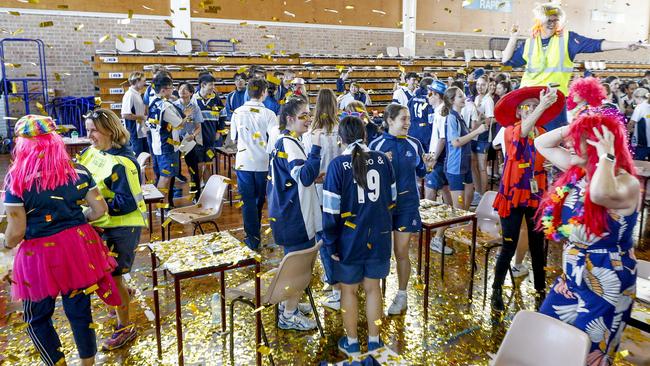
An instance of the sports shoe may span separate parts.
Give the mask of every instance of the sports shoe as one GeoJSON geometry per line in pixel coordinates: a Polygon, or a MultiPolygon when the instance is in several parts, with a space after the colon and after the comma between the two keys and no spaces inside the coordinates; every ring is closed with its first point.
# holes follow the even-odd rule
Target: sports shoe
{"type": "Polygon", "coordinates": [[[339,339],[338,343],[338,347],[341,352],[345,353],[348,357],[352,357],[359,356],[360,354],[360,347],[358,342],[353,344],[352,345],[348,344],[348,340],[347,336],[344,336],[339,339]]]}
{"type": "Polygon", "coordinates": [[[117,349],[125,345],[132,340],[137,336],[137,332],[133,324],[123,327],[117,328],[115,332],[104,343],[102,347],[102,351],[109,351],[117,349]]]}
{"type": "Polygon", "coordinates": [[[523,264],[515,265],[511,266],[511,270],[514,277],[516,278],[525,276],[529,274],[529,269],[522,263],[523,264]]]}
{"type": "Polygon", "coordinates": [[[476,192],[474,192],[473,199],[471,203],[471,206],[478,206],[479,203],[482,197],[480,193],[476,192]]]}
{"type": "Polygon", "coordinates": [[[327,295],[325,299],[323,299],[320,303],[322,306],[327,307],[333,310],[338,311],[340,310],[340,301],[341,297],[340,296],[340,292],[332,291],[327,295]]]}
{"type": "Polygon", "coordinates": [[[391,315],[399,315],[403,314],[406,310],[408,306],[407,305],[407,296],[398,294],[399,295],[396,295],[393,301],[388,310],[388,314],[391,315]]]}
{"type": "Polygon", "coordinates": [[[385,345],[381,339],[379,339],[379,342],[371,342],[369,339],[367,349],[368,347],[368,352],[371,352],[381,348],[385,346],[385,345]]]}
{"type": "MultiPolygon", "coordinates": [[[[431,249],[436,252],[441,253],[443,252],[442,247],[443,249],[443,239],[439,237],[435,237],[431,240],[430,245],[431,249]]],[[[453,250],[450,246],[445,246],[444,249],[444,254],[447,255],[451,255],[453,254],[453,250]]]]}
{"type": "MultiPolygon", "coordinates": [[[[303,314],[308,315],[312,313],[312,309],[310,304],[308,303],[299,303],[297,307],[298,310],[303,314]]],[[[283,313],[285,308],[285,304],[284,301],[279,303],[278,304],[278,309],[279,313],[283,313]]]]}
{"type": "Polygon", "coordinates": [[[311,330],[316,328],[316,323],[313,319],[308,318],[297,310],[291,316],[287,317],[284,314],[284,312],[280,313],[278,324],[278,328],[286,330],[293,330],[306,331],[311,330]]]}

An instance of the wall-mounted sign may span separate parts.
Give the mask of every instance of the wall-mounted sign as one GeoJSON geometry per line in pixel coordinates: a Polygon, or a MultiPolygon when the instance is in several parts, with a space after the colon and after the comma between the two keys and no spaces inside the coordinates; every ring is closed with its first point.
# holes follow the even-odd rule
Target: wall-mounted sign
{"type": "Polygon", "coordinates": [[[498,12],[512,12],[512,0],[464,0],[462,4],[464,9],[479,10],[484,10],[498,12]]]}

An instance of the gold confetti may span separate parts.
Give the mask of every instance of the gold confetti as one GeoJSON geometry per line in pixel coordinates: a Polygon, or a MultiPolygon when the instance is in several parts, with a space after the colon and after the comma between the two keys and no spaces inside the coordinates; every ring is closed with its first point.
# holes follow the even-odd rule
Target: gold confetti
{"type": "Polygon", "coordinates": [[[287,153],[282,151],[278,151],[276,154],[277,157],[279,158],[286,159],[288,158],[288,154],[287,153]]]}
{"type": "Polygon", "coordinates": [[[284,11],[283,13],[288,16],[293,17],[295,18],[296,16],[295,14],[288,11],[284,11]]]}
{"type": "Polygon", "coordinates": [[[260,306],[260,307],[254,310],[253,311],[252,313],[254,314],[264,309],[266,307],[264,306],[260,306]]]}
{"type": "Polygon", "coordinates": [[[99,324],[92,322],[94,323],[91,323],[87,326],[91,329],[94,329],[95,330],[99,328],[99,324]]]}
{"type": "Polygon", "coordinates": [[[473,32],[477,33],[482,32],[482,29],[480,28],[475,28],[477,29],[473,29],[473,32]]]}
{"type": "Polygon", "coordinates": [[[171,21],[167,19],[164,20],[164,21],[169,27],[174,28],[175,28],[175,27],[171,21]]]}
{"type": "Polygon", "coordinates": [[[162,224],[163,225],[161,226],[166,228],[172,221],[172,219],[171,218],[167,218],[162,224]]]}
{"type": "Polygon", "coordinates": [[[125,43],[125,40],[123,36],[119,35],[116,36],[116,37],[120,42],[125,43]]]}
{"type": "Polygon", "coordinates": [[[50,27],[54,25],[55,24],[51,21],[44,21],[46,22],[41,22],[39,25],[39,27],[43,28],[46,27],[50,27]]]}
{"type": "Polygon", "coordinates": [[[400,228],[399,226],[398,231],[402,231],[406,230],[407,227],[403,226],[401,227],[400,228]]]}
{"type": "Polygon", "coordinates": [[[93,285],[87,288],[83,291],[86,295],[88,295],[94,292],[99,289],[99,286],[96,284],[93,285]]]}
{"type": "Polygon", "coordinates": [[[59,196],[50,196],[51,199],[62,200],[64,200],[64,198],[59,196]]]}
{"type": "Polygon", "coordinates": [[[377,326],[381,326],[382,322],[382,320],[380,319],[378,319],[374,321],[374,324],[377,326]]]}
{"type": "Polygon", "coordinates": [[[241,201],[236,203],[235,202],[234,207],[239,208],[240,208],[244,205],[243,201],[241,201]]]}
{"type": "Polygon", "coordinates": [[[386,12],[381,10],[373,9],[372,8],[372,12],[378,14],[383,15],[381,16],[386,15],[386,12]]]}
{"type": "Polygon", "coordinates": [[[77,189],[80,190],[84,188],[88,187],[89,183],[87,182],[85,182],[79,185],[77,185],[77,189]]]}
{"type": "Polygon", "coordinates": [[[346,220],[344,223],[344,225],[351,228],[351,229],[355,229],[356,228],[356,224],[355,224],[351,222],[346,220]]]}
{"type": "Polygon", "coordinates": [[[268,228],[264,231],[264,234],[268,235],[269,234],[273,231],[272,230],[270,227],[268,228]]]}
{"type": "Polygon", "coordinates": [[[346,218],[352,216],[352,212],[345,212],[341,214],[342,219],[343,218],[346,218]]]}
{"type": "Polygon", "coordinates": [[[326,8],[322,9],[326,12],[337,13],[339,13],[338,10],[326,8]]]}
{"type": "Polygon", "coordinates": [[[45,215],[45,221],[47,222],[51,222],[52,220],[52,216],[50,214],[46,214],[48,215],[45,215]]]}
{"type": "Polygon", "coordinates": [[[111,35],[108,34],[104,35],[104,36],[100,38],[98,42],[101,43],[102,43],[110,38],[110,36],[111,35]]]}
{"type": "Polygon", "coordinates": [[[52,247],[56,245],[56,243],[52,242],[47,242],[42,245],[45,247],[52,247]]]}
{"type": "Polygon", "coordinates": [[[264,345],[260,345],[257,349],[258,352],[265,356],[267,356],[271,353],[271,349],[268,347],[264,345]]]}
{"type": "Polygon", "coordinates": [[[8,13],[11,15],[16,16],[20,16],[20,13],[16,11],[9,11],[8,13]]]}
{"type": "Polygon", "coordinates": [[[351,10],[355,9],[355,6],[351,5],[346,5],[345,8],[347,10],[351,10]]]}
{"type": "Polygon", "coordinates": [[[129,9],[127,13],[127,18],[130,19],[133,17],[134,11],[131,9],[129,9]]]}

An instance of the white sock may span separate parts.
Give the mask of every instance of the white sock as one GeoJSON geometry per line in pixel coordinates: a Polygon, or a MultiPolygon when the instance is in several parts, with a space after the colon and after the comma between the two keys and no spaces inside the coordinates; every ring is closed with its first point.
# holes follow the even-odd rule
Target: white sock
{"type": "Polygon", "coordinates": [[[333,298],[334,297],[335,297],[339,299],[340,299],[341,295],[341,291],[340,290],[332,289],[333,298]]]}
{"type": "Polygon", "coordinates": [[[353,338],[348,336],[347,338],[348,344],[349,345],[357,344],[358,343],[358,339],[357,338],[353,338]]]}
{"type": "Polygon", "coordinates": [[[282,303],[284,304],[283,316],[286,318],[291,317],[295,312],[296,309],[290,310],[288,309],[286,301],[282,303]]]}
{"type": "Polygon", "coordinates": [[[398,290],[397,295],[397,296],[401,296],[406,297],[407,295],[407,291],[405,290],[398,290]]]}
{"type": "Polygon", "coordinates": [[[368,339],[369,344],[370,342],[379,343],[379,336],[369,336],[368,339]]]}

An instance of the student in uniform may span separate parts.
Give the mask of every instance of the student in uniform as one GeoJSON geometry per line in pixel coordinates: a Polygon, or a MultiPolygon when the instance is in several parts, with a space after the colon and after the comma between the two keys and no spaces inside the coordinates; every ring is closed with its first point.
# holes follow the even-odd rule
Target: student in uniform
{"type": "Polygon", "coordinates": [[[245,100],[245,96],[247,92],[246,81],[246,73],[235,73],[233,77],[236,89],[226,95],[226,114],[227,112],[226,120],[231,121],[233,112],[238,108],[244,104],[245,100]]]}
{"type": "MultiPolygon", "coordinates": [[[[267,188],[269,219],[275,243],[283,247],[285,254],[314,246],[316,233],[322,231],[322,214],[314,182],[319,174],[322,130],[313,130],[311,151],[307,154],[301,141],[302,136],[308,131],[311,124],[311,118],[307,99],[301,96],[291,97],[282,107],[279,119],[279,127],[282,132],[277,141],[271,154],[270,177],[267,188]]],[[[316,322],[305,316],[298,306],[299,298],[295,297],[280,304],[278,326],[282,329],[309,330],[316,328],[316,322]]]]}
{"type": "Polygon", "coordinates": [[[393,218],[392,226],[395,257],[396,257],[399,289],[397,294],[388,310],[388,315],[395,315],[403,313],[407,307],[407,286],[411,271],[411,266],[409,256],[409,241],[412,233],[418,233],[421,228],[421,221],[419,211],[419,195],[415,176],[422,178],[433,165],[434,161],[432,156],[424,153],[422,146],[417,139],[406,135],[409,130],[410,118],[408,108],[397,104],[389,104],[384,111],[385,126],[386,130],[382,136],[371,142],[370,149],[385,153],[391,162],[396,178],[396,185],[398,194],[396,206],[391,210],[393,218]]]}
{"type": "Polygon", "coordinates": [[[428,86],[432,84],[434,80],[431,78],[425,77],[420,82],[419,88],[415,91],[415,95],[408,103],[408,107],[411,120],[408,135],[415,138],[419,141],[426,152],[428,152],[431,138],[432,128],[431,123],[429,120],[429,115],[433,113],[433,109],[428,100],[429,91],[428,86]]]}
{"type": "Polygon", "coordinates": [[[81,366],[93,365],[97,348],[95,331],[92,326],[91,301],[92,292],[97,292],[101,300],[112,306],[120,305],[121,301],[111,275],[116,263],[99,235],[87,222],[98,219],[107,212],[107,206],[89,172],[81,165],[72,163],[61,137],[56,132],[56,125],[49,116],[27,115],[17,121],[15,127],[15,146],[12,152],[12,162],[5,177],[3,198],[8,224],[4,236],[0,239],[3,250],[18,247],[12,271],[11,291],[13,300],[23,302],[23,315],[27,332],[44,364],[50,366],[65,364],[65,357],[59,337],[52,319],[57,297],[61,295],[63,308],[70,324],[81,366]],[[84,211],[81,204],[89,207],[84,211]]]}
{"type": "Polygon", "coordinates": [[[381,124],[384,123],[380,116],[376,118],[380,120],[377,124],[370,117],[368,113],[364,104],[360,102],[355,100],[348,104],[347,106],[339,116],[339,120],[347,116],[354,116],[359,118],[365,123],[366,129],[367,139],[368,143],[381,136],[383,132],[381,128],[381,124]]]}
{"type": "Polygon", "coordinates": [[[291,90],[291,83],[295,76],[295,74],[291,70],[287,70],[282,73],[280,73],[282,77],[281,78],[281,83],[278,88],[276,94],[276,100],[280,101],[284,100],[287,95],[291,90]]]}
{"type": "Polygon", "coordinates": [[[415,96],[416,87],[417,89],[419,82],[419,78],[417,73],[413,72],[409,72],[405,74],[404,79],[406,86],[401,86],[396,89],[393,94],[392,103],[401,104],[399,105],[408,106],[409,101],[415,96]]]}
{"type": "Polygon", "coordinates": [[[157,188],[165,195],[166,201],[170,208],[174,206],[172,188],[174,185],[175,177],[178,173],[180,161],[178,152],[180,144],[180,131],[182,128],[183,118],[179,113],[177,109],[168,99],[173,91],[173,83],[172,79],[164,75],[159,75],[154,81],[154,89],[156,94],[150,102],[148,120],[148,125],[152,134],[152,153],[158,161],[158,165],[160,172],[157,188]]]}
{"type": "MultiPolygon", "coordinates": [[[[155,65],[152,70],[153,78],[150,84],[146,89],[144,93],[142,98],[146,108],[147,120],[149,113],[149,108],[151,107],[151,103],[155,98],[155,94],[154,84],[153,80],[160,77],[165,76],[171,79],[171,74],[166,70],[164,66],[159,65],[155,65]]],[[[153,153],[152,142],[152,135],[147,122],[145,125],[148,130],[147,133],[147,144],[148,150],[151,155],[152,165],[152,169],[154,173],[155,177],[154,184],[158,184],[160,173],[158,167],[158,163],[156,159],[156,155],[153,153]]]]}
{"type": "Polygon", "coordinates": [[[129,273],[135,258],[135,250],[139,242],[142,228],[147,225],[145,201],[142,195],[140,167],[132,151],[128,146],[129,134],[117,116],[110,110],[99,108],[85,116],[85,126],[93,146],[84,150],[79,158],[79,162],[89,170],[108,206],[108,214],[96,221],[92,222],[93,226],[103,228],[102,238],[112,253],[116,253],[117,267],[113,270],[112,275],[118,288],[122,303],[116,310],[118,320],[114,333],[104,342],[103,350],[108,351],[122,347],[137,336],[135,324],[131,322],[129,311],[130,297],[129,290],[122,277],[125,273],[129,273]]]}
{"type": "Polygon", "coordinates": [[[485,124],[481,124],[474,130],[470,132],[465,121],[460,113],[465,105],[465,95],[463,91],[456,87],[446,89],[443,100],[445,104],[441,110],[441,116],[446,117],[446,129],[445,133],[447,146],[446,147],[445,172],[451,193],[453,207],[467,210],[472,200],[473,188],[473,181],[470,167],[471,163],[471,140],[487,130],[485,124]]]}
{"type": "Polygon", "coordinates": [[[146,81],[142,72],[137,71],[130,74],[128,80],[130,87],[125,93],[122,100],[121,115],[124,120],[124,123],[130,135],[130,145],[137,158],[143,152],[148,151],[147,146],[147,135],[148,129],[146,125],[147,115],[147,109],[142,98],[141,93],[146,85],[146,81]]]}
{"type": "Polygon", "coordinates": [[[183,141],[182,145],[194,141],[196,143],[192,149],[188,151],[182,151],[184,154],[184,159],[188,167],[191,181],[189,192],[193,196],[193,200],[197,200],[201,193],[201,178],[200,174],[202,167],[202,158],[205,153],[203,146],[201,127],[203,120],[203,116],[199,106],[193,98],[195,91],[194,86],[188,82],[183,82],[178,86],[179,99],[173,103],[182,113],[184,117],[184,126],[180,136],[183,141]]]}
{"type": "Polygon", "coordinates": [[[248,247],[255,250],[259,249],[262,211],[265,201],[266,188],[269,160],[266,150],[268,139],[269,126],[277,124],[277,117],[273,112],[263,106],[263,102],[267,95],[267,81],[260,79],[253,79],[248,84],[247,88],[251,99],[235,110],[232,116],[231,125],[233,139],[237,144],[237,151],[235,159],[235,169],[237,177],[237,184],[243,204],[242,208],[243,224],[246,237],[244,241],[248,247]]]}
{"type": "Polygon", "coordinates": [[[279,113],[281,106],[276,98],[277,90],[277,85],[270,82],[268,84],[267,97],[265,98],[263,103],[265,107],[274,112],[276,116],[280,114],[279,113]]]}
{"type": "Polygon", "coordinates": [[[347,334],[338,341],[338,348],[348,356],[357,356],[360,352],[357,331],[357,324],[359,316],[357,291],[362,282],[366,295],[366,314],[368,326],[368,353],[384,346],[379,336],[379,326],[376,322],[381,319],[383,310],[381,289],[378,282],[389,274],[392,220],[391,207],[395,204],[397,197],[396,185],[392,167],[386,155],[380,152],[369,150],[365,143],[366,136],[364,123],[357,117],[346,117],[340,123],[338,132],[345,151],[329,164],[324,185],[323,216],[323,246],[327,254],[332,260],[332,279],[341,283],[342,293],[343,322],[347,334]]]}
{"type": "Polygon", "coordinates": [[[633,147],[634,159],[639,160],[650,160],[650,105],[648,102],[650,95],[647,89],[643,88],[635,89],[634,95],[638,105],[636,106],[628,124],[628,130],[632,132],[631,146],[633,147]]]}
{"type": "Polygon", "coordinates": [[[221,117],[221,111],[223,108],[222,100],[214,93],[214,82],[216,81],[212,75],[206,74],[199,77],[199,90],[193,95],[193,100],[199,107],[203,116],[203,122],[201,126],[202,137],[205,154],[201,156],[199,161],[203,163],[200,168],[201,172],[200,174],[205,185],[211,174],[211,169],[206,168],[206,164],[212,164],[215,154],[214,149],[221,145],[221,134],[225,128],[225,122],[221,117]]]}

